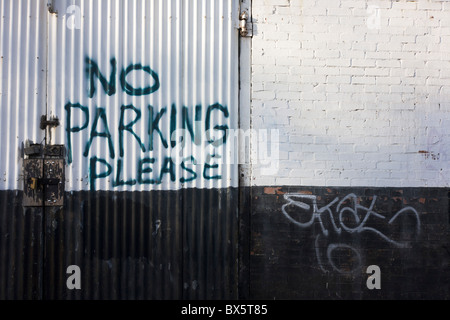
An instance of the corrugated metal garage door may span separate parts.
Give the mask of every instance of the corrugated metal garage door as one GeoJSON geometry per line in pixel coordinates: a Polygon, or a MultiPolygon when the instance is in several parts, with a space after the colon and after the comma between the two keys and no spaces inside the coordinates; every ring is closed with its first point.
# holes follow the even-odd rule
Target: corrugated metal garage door
{"type": "Polygon", "coordinates": [[[237,297],[238,183],[237,164],[227,160],[226,153],[230,153],[226,131],[238,127],[238,0],[130,0],[64,1],[0,0],[1,18],[1,130],[0,235],[1,258],[0,273],[0,298],[97,299],[212,299],[237,297]],[[27,140],[48,145],[60,144],[65,146],[65,196],[63,207],[23,207],[23,145],[27,140]],[[81,271],[81,290],[69,290],[66,285],[69,265],[78,265],[81,271]],[[38,125],[42,115],[59,121],[59,126],[42,130],[38,125]]]}

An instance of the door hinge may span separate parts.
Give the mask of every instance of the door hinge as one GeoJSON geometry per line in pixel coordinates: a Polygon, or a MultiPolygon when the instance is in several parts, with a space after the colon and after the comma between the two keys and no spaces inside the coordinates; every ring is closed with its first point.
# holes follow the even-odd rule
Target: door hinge
{"type": "Polygon", "coordinates": [[[60,124],[59,119],[56,117],[52,119],[48,120],[46,115],[42,115],[40,121],[40,127],[43,131],[44,130],[48,127],[58,127],[60,124]]]}
{"type": "Polygon", "coordinates": [[[251,21],[251,18],[246,10],[242,11],[239,17],[239,25],[240,35],[243,37],[252,37],[253,35],[253,25],[251,21]]]}
{"type": "Polygon", "coordinates": [[[65,162],[64,157],[65,153],[65,149],[63,145],[48,145],[44,146],[37,144],[28,144],[24,149],[24,154],[27,158],[23,160],[23,170],[24,186],[23,207],[29,207],[52,206],[63,206],[65,186],[65,162]]]}

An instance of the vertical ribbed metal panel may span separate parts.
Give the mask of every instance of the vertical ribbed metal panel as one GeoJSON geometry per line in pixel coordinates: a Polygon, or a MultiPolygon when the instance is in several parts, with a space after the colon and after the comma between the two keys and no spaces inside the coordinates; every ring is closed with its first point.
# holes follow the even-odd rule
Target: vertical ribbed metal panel
{"type": "Polygon", "coordinates": [[[225,129],[237,128],[238,102],[238,61],[237,0],[69,0],[49,1],[50,11],[45,0],[0,0],[1,29],[0,96],[2,116],[0,120],[1,139],[0,226],[0,298],[87,299],[214,299],[237,297],[237,164],[217,161],[228,145],[221,142],[225,129]],[[65,145],[67,149],[66,166],[66,193],[63,207],[22,208],[21,143],[27,140],[65,145]],[[178,144],[171,142],[171,133],[181,129],[202,139],[190,154],[180,157],[174,153],[178,144]],[[82,290],[68,290],[66,269],[69,265],[78,265],[82,272],[82,290]],[[42,114],[60,119],[61,125],[45,133],[38,126],[42,114]],[[212,137],[206,137],[207,128],[212,130],[212,137]]]}
{"type": "MultiPolygon", "coordinates": [[[[205,159],[223,150],[222,146],[215,148],[206,141],[207,124],[220,139],[222,131],[215,126],[232,129],[237,127],[238,60],[237,1],[177,0],[131,1],[125,0],[59,1],[54,3],[55,14],[49,17],[49,73],[48,100],[49,116],[56,115],[63,123],[52,136],[52,143],[65,143],[71,156],[67,169],[67,189],[73,191],[68,196],[63,216],[55,212],[48,222],[59,220],[67,238],[55,238],[48,243],[65,247],[64,256],[58,255],[59,250],[48,248],[45,262],[50,266],[59,266],[59,272],[46,268],[49,282],[48,298],[140,299],[219,298],[236,297],[237,289],[237,196],[237,165],[225,163],[216,168],[213,164],[205,170],[205,159]],[[200,164],[194,165],[188,160],[184,166],[173,158],[174,145],[170,141],[172,129],[189,129],[190,124],[194,133],[203,139],[192,154],[200,164]],[[84,271],[84,289],[80,292],[67,292],[64,286],[64,266],[77,263],[84,271]],[[103,173],[109,167],[110,175],[92,181],[93,169],[103,173]],[[104,82],[88,74],[93,62],[104,82]],[[154,171],[139,175],[141,159],[148,161],[145,167],[154,171]],[[151,93],[129,92],[131,88],[154,88],[151,93]],[[157,122],[153,137],[149,134],[151,121],[157,122]],[[94,126],[96,115],[104,110],[104,114],[97,118],[99,126],[94,126]],[[177,163],[164,167],[165,158],[177,163]],[[122,77],[131,67],[137,70],[122,77]],[[98,167],[92,167],[92,159],[96,159],[98,167]],[[145,179],[151,183],[140,183],[139,178],[145,179]],[[130,130],[122,130],[131,123],[130,130]],[[95,86],[95,92],[88,93],[95,86]]],[[[53,229],[52,236],[59,234],[53,229]]]]}
{"type": "Polygon", "coordinates": [[[42,230],[43,208],[32,208],[24,209],[22,206],[22,193],[18,191],[0,191],[0,300],[9,299],[37,299],[41,298],[43,285],[42,281],[43,249],[43,234],[42,230]]]}
{"type": "Polygon", "coordinates": [[[39,143],[44,139],[44,132],[39,129],[40,116],[46,113],[46,38],[47,34],[46,23],[47,11],[43,1],[13,0],[1,0],[0,5],[0,136],[0,190],[22,190],[21,169],[21,146],[24,141],[29,140],[39,143]]]}
{"type": "Polygon", "coordinates": [[[46,212],[45,231],[45,252],[43,297],[47,299],[237,299],[237,207],[237,189],[185,189],[180,191],[120,192],[100,191],[94,192],[84,191],[67,194],[65,207],[61,209],[55,208],[46,212]],[[78,265],[82,271],[82,290],[67,291],[65,271],[68,265],[78,265]]]}
{"type": "Polygon", "coordinates": [[[51,299],[182,299],[182,289],[181,220],[180,195],[178,191],[158,192],[119,192],[99,191],[95,193],[89,192],[78,192],[67,194],[65,207],[61,209],[53,209],[46,213],[46,250],[44,273],[45,284],[43,298],[51,299]],[[81,290],[67,290],[66,283],[67,276],[65,272],[68,265],[78,265],[82,271],[81,290]]]}
{"type": "Polygon", "coordinates": [[[214,188],[237,186],[237,165],[219,164],[218,153],[225,149],[223,145],[215,147],[207,141],[206,130],[210,128],[214,134],[211,140],[219,141],[225,129],[237,129],[238,101],[238,48],[237,13],[238,1],[232,0],[209,1],[205,0],[100,0],[96,1],[63,0],[53,2],[56,13],[49,17],[49,77],[48,98],[49,116],[58,116],[63,122],[52,136],[52,142],[68,145],[70,170],[67,175],[67,190],[110,190],[121,191],[170,190],[187,187],[214,188]],[[187,151],[183,158],[177,159],[175,145],[170,141],[173,131],[194,128],[196,119],[199,125],[196,137],[204,139],[192,152],[187,151]],[[103,84],[98,78],[99,73],[105,78],[103,84]],[[107,176],[92,180],[91,178],[102,174],[107,176]],[[191,154],[199,164],[194,166],[191,154]],[[96,70],[91,77],[87,71],[96,70]]]}
{"type": "Polygon", "coordinates": [[[183,227],[183,278],[184,298],[189,299],[237,299],[238,273],[238,232],[237,228],[238,222],[238,193],[235,188],[217,190],[200,189],[183,189],[184,220],[183,227]]]}
{"type": "Polygon", "coordinates": [[[43,236],[42,230],[43,208],[22,208],[22,183],[22,143],[28,140],[39,143],[46,137],[39,127],[40,116],[46,113],[46,59],[47,15],[46,6],[43,1],[9,0],[0,0],[0,163],[0,299],[36,299],[41,297],[42,290],[43,236]]]}

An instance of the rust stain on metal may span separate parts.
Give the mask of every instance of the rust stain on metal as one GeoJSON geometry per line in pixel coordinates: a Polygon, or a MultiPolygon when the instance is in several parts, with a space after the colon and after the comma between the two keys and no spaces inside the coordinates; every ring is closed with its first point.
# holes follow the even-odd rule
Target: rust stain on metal
{"type": "Polygon", "coordinates": [[[23,163],[24,181],[24,189],[23,206],[33,206],[37,207],[42,205],[42,201],[44,190],[43,186],[35,182],[42,177],[44,168],[43,167],[43,162],[39,159],[24,159],[23,163]]]}

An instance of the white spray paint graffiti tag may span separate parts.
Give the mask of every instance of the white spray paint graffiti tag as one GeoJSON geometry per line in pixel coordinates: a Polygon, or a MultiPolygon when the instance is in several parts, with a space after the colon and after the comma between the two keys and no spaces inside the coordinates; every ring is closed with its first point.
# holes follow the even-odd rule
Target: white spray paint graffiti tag
{"type": "MultiPolygon", "coordinates": [[[[328,237],[332,234],[339,236],[344,232],[350,234],[368,232],[372,233],[388,243],[399,248],[403,248],[407,247],[408,243],[392,239],[384,233],[373,227],[367,226],[367,222],[371,216],[382,219],[387,218],[373,210],[377,196],[373,196],[371,203],[368,207],[361,205],[356,195],[352,193],[339,200],[338,196],[325,206],[319,208],[317,202],[317,196],[313,195],[297,194],[285,194],[284,197],[288,202],[282,206],[282,212],[288,220],[302,229],[312,227],[315,222],[319,224],[321,232],[315,238],[315,250],[316,256],[319,266],[323,272],[327,272],[321,258],[319,242],[322,236],[328,237]],[[311,214],[311,218],[307,221],[303,222],[294,219],[291,213],[294,208],[296,214],[300,214],[304,213],[311,214]],[[332,227],[330,231],[325,225],[323,217],[328,216],[332,227]],[[350,226],[347,221],[352,220],[352,226],[350,226]],[[352,205],[346,205],[349,201],[352,205]]],[[[328,261],[333,270],[342,273],[352,273],[359,269],[362,265],[362,258],[359,250],[351,245],[339,242],[340,243],[332,243],[327,246],[326,255],[328,261]],[[333,251],[342,249],[351,251],[354,254],[356,262],[350,271],[338,267],[332,257],[333,251]]],[[[403,208],[393,215],[387,222],[388,226],[394,224],[400,216],[410,214],[415,220],[416,226],[415,231],[416,237],[420,232],[420,220],[418,212],[412,207],[408,206],[403,208]]]]}

